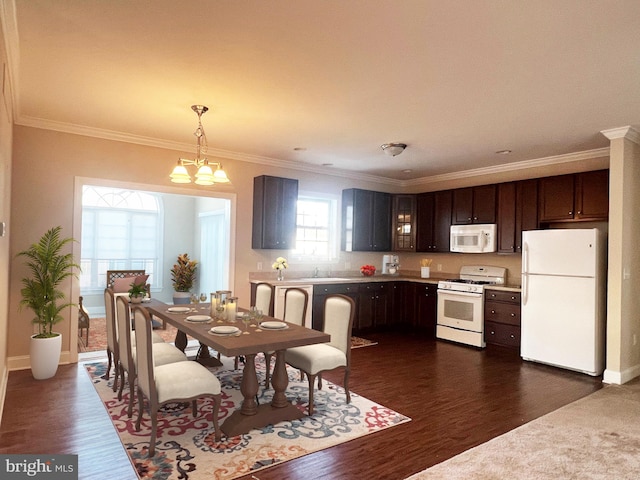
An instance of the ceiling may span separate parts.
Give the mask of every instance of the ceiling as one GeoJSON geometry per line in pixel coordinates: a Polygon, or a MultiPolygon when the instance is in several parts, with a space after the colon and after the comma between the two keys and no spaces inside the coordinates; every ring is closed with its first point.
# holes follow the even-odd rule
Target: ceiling
{"type": "Polygon", "coordinates": [[[629,125],[640,129],[640,3],[636,0],[538,0],[531,2],[495,0],[252,0],[238,1],[206,0],[0,0],[8,46],[16,123],[195,152],[196,114],[189,108],[196,103],[211,108],[202,118],[209,145],[209,156],[347,172],[404,181],[606,148],[609,142],[600,131],[629,125]],[[379,145],[389,142],[408,143],[405,153],[395,157],[385,155],[379,145]],[[508,148],[509,156],[495,153],[508,148]]]}

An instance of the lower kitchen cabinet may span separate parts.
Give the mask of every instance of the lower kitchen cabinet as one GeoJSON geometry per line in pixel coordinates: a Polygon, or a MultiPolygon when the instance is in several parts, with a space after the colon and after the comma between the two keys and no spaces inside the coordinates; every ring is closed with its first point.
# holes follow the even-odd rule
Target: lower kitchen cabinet
{"type": "Polygon", "coordinates": [[[343,294],[353,299],[355,303],[354,322],[354,330],[359,318],[358,312],[359,296],[359,284],[354,283],[352,284],[338,284],[316,285],[315,284],[312,305],[312,328],[318,330],[322,331],[324,312],[324,303],[327,295],[334,294],[343,294]]]}
{"type": "Polygon", "coordinates": [[[520,349],[521,339],[521,294],[518,292],[502,291],[486,289],[485,294],[484,314],[485,334],[485,342],[488,344],[493,344],[516,348],[520,349]]]}
{"type": "Polygon", "coordinates": [[[360,285],[358,312],[358,323],[354,322],[354,330],[360,331],[364,331],[372,329],[381,329],[387,326],[387,322],[390,304],[390,296],[389,287],[393,284],[386,282],[378,283],[366,283],[360,285]]]}
{"type": "Polygon", "coordinates": [[[437,315],[437,284],[425,283],[417,283],[413,285],[413,302],[414,308],[412,326],[420,331],[427,333],[431,337],[435,338],[437,315]]]}

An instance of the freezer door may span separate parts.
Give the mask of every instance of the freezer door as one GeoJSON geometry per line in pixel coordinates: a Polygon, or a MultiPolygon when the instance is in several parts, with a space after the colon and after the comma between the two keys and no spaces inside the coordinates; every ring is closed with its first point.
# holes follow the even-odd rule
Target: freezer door
{"type": "Polygon", "coordinates": [[[541,276],[532,275],[528,277],[523,285],[523,300],[521,316],[521,354],[524,359],[536,361],[600,376],[604,368],[604,320],[600,314],[596,290],[596,284],[594,278],[541,276]]]}
{"type": "Polygon", "coordinates": [[[598,239],[598,231],[594,229],[560,229],[556,230],[536,230],[523,232],[523,244],[522,267],[522,273],[554,275],[581,276],[591,277],[596,275],[597,265],[598,239]]]}

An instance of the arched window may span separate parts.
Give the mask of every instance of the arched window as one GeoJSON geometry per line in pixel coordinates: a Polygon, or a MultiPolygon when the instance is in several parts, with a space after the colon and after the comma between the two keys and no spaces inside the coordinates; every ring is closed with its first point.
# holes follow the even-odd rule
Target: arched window
{"type": "Polygon", "coordinates": [[[81,293],[89,293],[104,289],[106,285],[106,270],[144,269],[149,276],[148,282],[153,286],[162,284],[160,261],[162,257],[162,201],[160,196],[154,193],[106,187],[83,185],[82,206],[81,272],[80,279],[81,293]]]}

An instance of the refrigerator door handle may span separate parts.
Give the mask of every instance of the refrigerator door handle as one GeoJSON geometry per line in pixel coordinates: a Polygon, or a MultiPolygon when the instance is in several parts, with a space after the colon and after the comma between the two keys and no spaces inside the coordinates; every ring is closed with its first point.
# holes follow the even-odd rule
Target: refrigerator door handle
{"type": "Polygon", "coordinates": [[[522,283],[521,287],[522,291],[522,305],[526,305],[528,300],[528,275],[529,267],[528,263],[529,255],[529,248],[528,243],[524,242],[523,246],[522,255],[522,283]]]}

